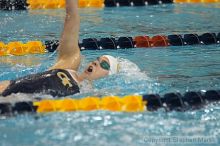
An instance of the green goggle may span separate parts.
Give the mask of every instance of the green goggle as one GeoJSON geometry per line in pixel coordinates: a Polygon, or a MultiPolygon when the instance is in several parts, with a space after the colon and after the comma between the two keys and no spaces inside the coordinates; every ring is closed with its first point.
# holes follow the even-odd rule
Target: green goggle
{"type": "Polygon", "coordinates": [[[100,65],[102,69],[106,70],[110,70],[110,66],[108,62],[104,60],[100,61],[100,57],[97,57],[97,61],[98,60],[100,65]]]}

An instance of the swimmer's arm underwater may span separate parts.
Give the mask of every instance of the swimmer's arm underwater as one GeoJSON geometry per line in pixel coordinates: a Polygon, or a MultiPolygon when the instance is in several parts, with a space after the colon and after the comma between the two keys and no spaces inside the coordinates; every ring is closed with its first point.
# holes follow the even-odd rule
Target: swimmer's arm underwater
{"type": "Polygon", "coordinates": [[[58,59],[54,66],[51,68],[49,69],[68,69],[77,70],[79,66],[81,58],[80,55],[80,50],[78,44],[79,35],[80,23],[80,19],[78,11],[78,0],[66,0],[66,16],[64,24],[64,28],[62,34],[61,33],[60,43],[58,47],[58,59]]]}

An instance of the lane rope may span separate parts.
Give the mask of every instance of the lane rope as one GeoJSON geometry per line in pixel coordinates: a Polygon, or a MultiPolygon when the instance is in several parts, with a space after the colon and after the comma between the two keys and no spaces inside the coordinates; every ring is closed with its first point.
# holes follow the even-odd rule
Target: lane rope
{"type": "MultiPolygon", "coordinates": [[[[87,38],[82,40],[79,44],[81,51],[86,50],[93,50],[114,49],[118,49],[141,48],[164,47],[172,46],[176,46],[197,45],[204,45],[219,44],[220,42],[220,33],[205,33],[200,35],[196,34],[185,34],[181,35],[177,34],[171,35],[164,36],[166,35],[157,35],[152,37],[146,36],[123,37],[115,38],[111,37],[107,37],[98,39],[94,38],[87,38]]],[[[47,52],[54,52],[57,48],[59,44],[59,40],[49,40],[44,42],[36,41],[30,41],[26,43],[24,43],[17,41],[6,44],[4,42],[0,42],[0,56],[13,55],[40,54],[47,52]]]]}
{"type": "MultiPolygon", "coordinates": [[[[132,6],[141,6],[152,5],[163,4],[182,3],[215,3],[220,2],[220,0],[79,0],[79,7],[82,8],[93,7],[97,8],[110,7],[132,6]]],[[[38,9],[51,9],[64,8],[65,6],[65,0],[0,0],[0,10],[19,10],[38,9]]]]}
{"type": "Polygon", "coordinates": [[[204,91],[190,91],[183,94],[177,93],[168,93],[162,96],[156,94],[134,95],[130,95],[122,97],[116,96],[94,97],[92,96],[79,99],[70,98],[66,97],[61,99],[42,99],[38,101],[20,101],[15,103],[5,102],[0,103],[0,115],[9,115],[27,113],[37,113],[60,112],[68,112],[85,111],[85,112],[97,110],[105,110],[115,112],[137,112],[152,111],[156,111],[162,108],[166,111],[183,111],[201,109],[203,106],[213,102],[220,102],[220,90],[210,90],[204,91]]]}

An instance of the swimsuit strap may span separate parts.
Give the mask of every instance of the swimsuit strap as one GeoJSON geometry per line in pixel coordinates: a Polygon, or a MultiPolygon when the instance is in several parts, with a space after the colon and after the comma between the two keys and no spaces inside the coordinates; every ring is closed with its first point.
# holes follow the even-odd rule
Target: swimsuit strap
{"type": "Polygon", "coordinates": [[[77,83],[78,84],[79,84],[78,80],[76,78],[72,73],[76,73],[74,74],[78,73],[74,70],[70,69],[65,69],[67,72],[68,70],[68,72],[71,76],[77,83]]]}

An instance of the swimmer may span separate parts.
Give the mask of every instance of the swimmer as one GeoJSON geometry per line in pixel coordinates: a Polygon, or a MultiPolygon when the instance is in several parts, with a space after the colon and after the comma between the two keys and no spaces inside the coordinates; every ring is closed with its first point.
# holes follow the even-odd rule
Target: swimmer
{"type": "Polygon", "coordinates": [[[80,51],[78,44],[80,24],[80,20],[78,12],[78,0],[66,0],[66,14],[63,32],[61,33],[60,43],[58,47],[58,57],[56,63],[47,71],[41,73],[33,74],[22,77],[15,80],[8,81],[4,81],[0,82],[0,94],[3,96],[7,96],[13,93],[39,93],[48,94],[59,97],[64,96],[72,95],[80,92],[79,84],[85,80],[89,80],[90,81],[94,80],[110,75],[117,73],[118,67],[118,63],[117,59],[112,56],[108,55],[104,55],[99,57],[95,60],[89,63],[85,70],[81,73],[77,73],[81,60],[81,56],[80,51]]]}

